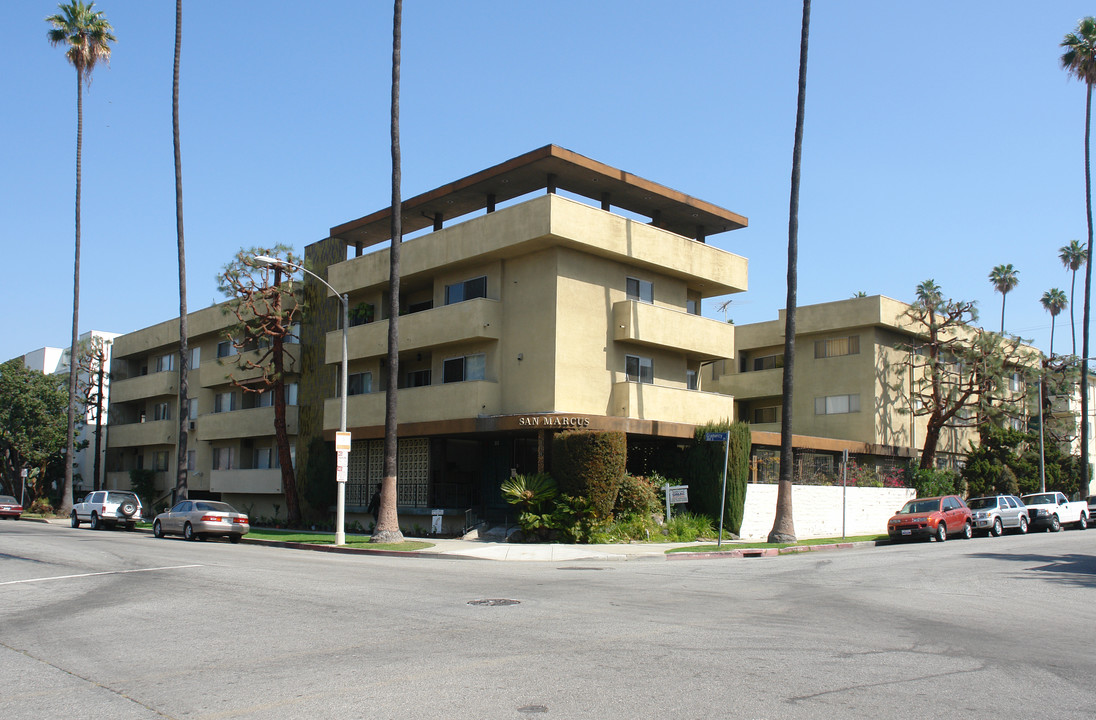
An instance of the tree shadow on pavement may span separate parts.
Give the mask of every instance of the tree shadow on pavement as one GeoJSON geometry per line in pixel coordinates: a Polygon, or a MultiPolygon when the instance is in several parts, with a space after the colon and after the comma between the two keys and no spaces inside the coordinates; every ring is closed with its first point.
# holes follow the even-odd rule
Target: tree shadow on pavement
{"type": "Polygon", "coordinates": [[[1096,588],[1096,556],[1084,554],[1051,555],[1035,554],[1008,554],[983,552],[972,556],[998,560],[1009,560],[1027,564],[1034,563],[1042,563],[1026,569],[1027,572],[1036,573],[1042,578],[1077,587],[1096,588]]]}

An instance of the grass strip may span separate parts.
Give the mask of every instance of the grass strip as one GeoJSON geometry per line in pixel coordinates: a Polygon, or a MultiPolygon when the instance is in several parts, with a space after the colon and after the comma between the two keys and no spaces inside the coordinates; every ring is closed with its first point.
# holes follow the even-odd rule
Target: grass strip
{"type": "MultiPolygon", "coordinates": [[[[334,545],[335,537],[333,533],[306,533],[290,531],[282,531],[266,529],[252,529],[246,537],[252,539],[322,545],[334,545]]],[[[402,543],[372,543],[369,535],[346,535],[346,546],[364,549],[408,551],[415,551],[434,547],[433,543],[421,541],[406,541],[402,543]]]]}
{"type": "Polygon", "coordinates": [[[683,547],[668,550],[667,553],[694,552],[722,552],[744,549],[773,548],[779,549],[794,546],[823,545],[842,543],[888,540],[888,535],[878,535],[855,536],[843,538],[819,538],[803,540],[795,543],[760,543],[724,542],[721,547],[714,544],[683,547]]]}

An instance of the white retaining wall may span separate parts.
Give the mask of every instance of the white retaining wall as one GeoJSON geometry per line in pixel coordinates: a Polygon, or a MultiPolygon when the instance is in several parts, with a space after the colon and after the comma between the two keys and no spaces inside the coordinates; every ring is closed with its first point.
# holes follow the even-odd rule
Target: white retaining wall
{"type": "MultiPolygon", "coordinates": [[[[842,537],[842,487],[795,485],[792,494],[793,520],[796,538],[842,537]]],[[[903,488],[874,488],[850,487],[845,490],[845,536],[886,534],[888,520],[906,501],[915,497],[915,490],[903,488]]],[[[775,517],[777,484],[748,484],[741,535],[743,539],[765,539],[772,528],[775,517]]]]}

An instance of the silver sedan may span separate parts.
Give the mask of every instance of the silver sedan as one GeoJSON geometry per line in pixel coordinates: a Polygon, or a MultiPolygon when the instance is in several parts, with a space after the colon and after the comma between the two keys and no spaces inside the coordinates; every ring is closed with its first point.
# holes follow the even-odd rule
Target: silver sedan
{"type": "Polygon", "coordinates": [[[158,539],[170,534],[180,535],[187,540],[204,539],[211,536],[224,536],[236,544],[250,529],[248,516],[240,513],[227,503],[203,500],[185,500],[178,503],[168,511],[157,515],[153,523],[153,533],[158,539]]]}

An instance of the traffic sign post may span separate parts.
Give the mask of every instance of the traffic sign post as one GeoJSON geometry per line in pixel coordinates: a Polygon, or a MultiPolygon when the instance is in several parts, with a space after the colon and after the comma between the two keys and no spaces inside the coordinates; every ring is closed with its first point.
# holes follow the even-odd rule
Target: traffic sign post
{"type": "Polygon", "coordinates": [[[721,547],[724,520],[726,492],[727,470],[727,465],[729,458],[729,432],[719,432],[717,433],[705,433],[705,440],[708,442],[723,442],[725,445],[725,456],[723,466],[723,473],[719,525],[719,535],[717,541],[717,548],[721,547]]]}

